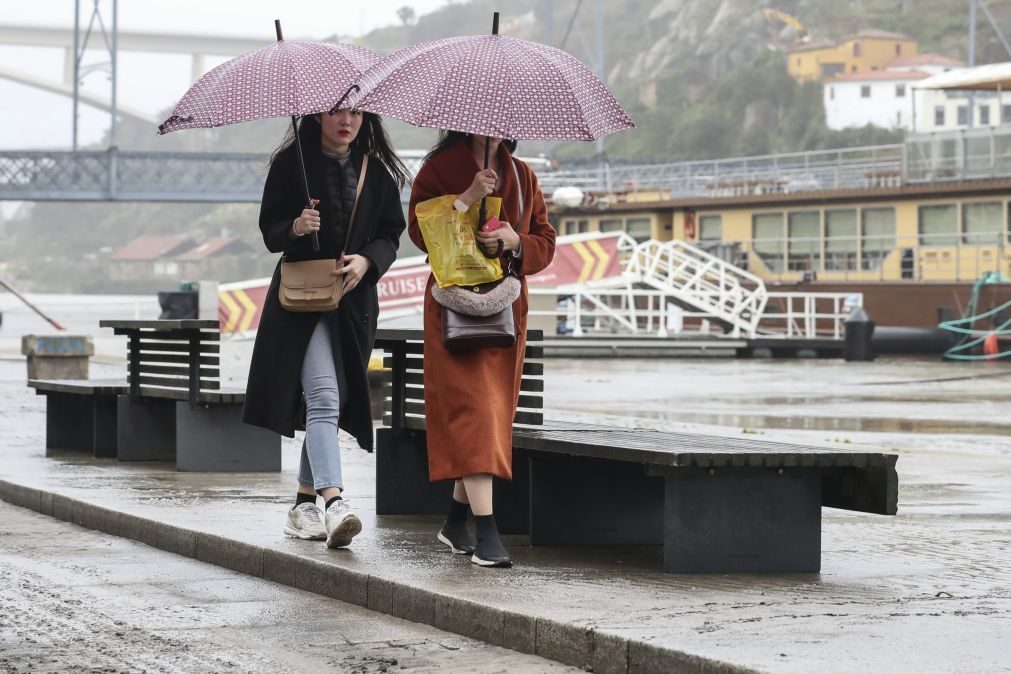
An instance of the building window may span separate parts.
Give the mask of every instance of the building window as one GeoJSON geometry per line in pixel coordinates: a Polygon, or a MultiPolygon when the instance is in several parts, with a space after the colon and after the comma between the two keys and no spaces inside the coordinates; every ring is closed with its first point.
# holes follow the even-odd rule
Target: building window
{"type": "Polygon", "coordinates": [[[990,105],[982,105],[979,109],[979,124],[982,126],[988,126],[990,123],[990,105]]]}
{"type": "Polygon", "coordinates": [[[860,269],[865,270],[875,270],[880,267],[884,259],[895,247],[896,224],[895,209],[891,207],[863,209],[861,215],[861,262],[860,269]]]}
{"type": "Polygon", "coordinates": [[[871,94],[871,89],[870,85],[861,85],[861,98],[870,98],[871,94]]]}
{"type": "Polygon", "coordinates": [[[567,219],[564,223],[564,234],[568,235],[580,233],[584,233],[589,231],[589,221],[585,219],[581,219],[577,220],[573,219],[567,219]]]}
{"type": "Polygon", "coordinates": [[[962,207],[963,235],[963,241],[968,244],[998,245],[1002,227],[1004,206],[1002,202],[977,202],[973,203],[964,203],[962,207]]]}
{"type": "Polygon", "coordinates": [[[897,110],[896,115],[896,124],[897,128],[902,126],[902,112],[897,110]]]}
{"type": "Polygon", "coordinates": [[[852,65],[851,68],[851,73],[853,73],[857,72],[857,67],[856,65],[852,65]]]}
{"type": "Polygon", "coordinates": [[[796,63],[797,67],[800,67],[802,62],[800,57],[798,57],[796,63]]]}
{"type": "Polygon", "coordinates": [[[857,213],[856,209],[825,210],[825,271],[852,271],[857,269],[858,236],[857,223],[857,213]]]}
{"type": "Polygon", "coordinates": [[[1002,107],[1002,123],[1004,124],[1011,123],[1011,105],[1005,104],[1002,107]]]}
{"type": "Polygon", "coordinates": [[[830,100],[834,100],[834,87],[829,87],[829,96],[830,100]]]}
{"type": "Polygon", "coordinates": [[[722,215],[703,215],[698,217],[699,229],[699,242],[705,242],[722,241],[722,215]]]}
{"type": "Polygon", "coordinates": [[[906,84],[897,84],[895,88],[895,94],[896,98],[904,98],[906,95],[906,84]]]}
{"type": "Polygon", "coordinates": [[[901,55],[901,44],[896,42],[895,47],[895,54],[897,55],[901,55]]]}
{"type": "Polygon", "coordinates": [[[939,105],[935,106],[934,113],[934,122],[935,126],[943,127],[945,124],[945,110],[944,106],[939,105]]]}
{"type": "Polygon", "coordinates": [[[957,244],[958,235],[957,208],[956,204],[945,204],[941,205],[921,206],[918,210],[918,228],[921,246],[953,246],[957,244]]]}
{"type": "Polygon", "coordinates": [[[852,52],[853,50],[853,56],[856,57],[860,57],[861,55],[861,47],[860,43],[855,43],[854,42],[852,52]]]}
{"type": "Polygon", "coordinates": [[[773,272],[782,272],[784,268],[784,218],[782,213],[763,213],[752,215],[752,227],[753,249],[769,270],[773,272]]]}
{"type": "Polygon", "coordinates": [[[968,106],[958,106],[957,111],[957,124],[961,126],[968,125],[969,120],[968,113],[968,106]]]}
{"type": "Polygon", "coordinates": [[[821,266],[820,211],[797,211],[788,213],[788,269],[792,271],[819,271],[821,266]]]}
{"type": "Polygon", "coordinates": [[[826,78],[845,73],[845,63],[825,63],[821,65],[822,73],[826,78]]]}

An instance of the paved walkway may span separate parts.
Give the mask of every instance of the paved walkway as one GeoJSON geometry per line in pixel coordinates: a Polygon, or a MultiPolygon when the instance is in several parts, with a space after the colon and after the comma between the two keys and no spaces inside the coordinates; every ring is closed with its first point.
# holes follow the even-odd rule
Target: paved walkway
{"type": "MultiPolygon", "coordinates": [[[[127,464],[72,455],[45,457],[43,401],[24,388],[24,362],[0,362],[0,393],[6,401],[0,414],[0,495],[64,519],[105,529],[193,557],[217,562],[413,620],[596,671],[739,671],[810,672],[888,671],[892,672],[1011,671],[1011,456],[967,445],[962,449],[896,448],[900,453],[900,515],[892,518],[824,510],[822,573],[784,576],[734,575],[675,576],[661,573],[659,548],[529,548],[522,537],[508,540],[518,565],[507,571],[484,571],[448,554],[435,540],[438,517],[377,517],[374,512],[373,457],[352,447],[345,450],[345,474],[351,500],[367,526],[350,551],[328,551],[320,544],[285,539],[280,528],[292,495],[299,445],[285,442],[283,474],[262,475],[181,474],[164,464],[127,464]]],[[[103,376],[102,366],[94,366],[93,376],[103,376]]]]}
{"type": "Polygon", "coordinates": [[[133,671],[184,672],[305,672],[336,671],[360,674],[383,672],[575,672],[580,670],[348,604],[158,550],[139,543],[83,528],[0,502],[0,521],[4,522],[0,547],[0,672],[133,671]]]}

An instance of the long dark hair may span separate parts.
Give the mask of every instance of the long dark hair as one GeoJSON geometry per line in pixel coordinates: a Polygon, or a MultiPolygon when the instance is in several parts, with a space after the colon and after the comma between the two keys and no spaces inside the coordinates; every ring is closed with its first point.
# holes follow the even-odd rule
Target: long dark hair
{"type": "MultiPolygon", "coordinates": [[[[437,142],[425,157],[424,162],[426,162],[440,152],[462,140],[466,140],[469,145],[472,134],[465,133],[454,131],[441,130],[439,134],[439,138],[437,142]]],[[[514,154],[517,146],[517,141],[504,138],[501,142],[505,145],[511,154],[514,154]]]]}
{"type": "MultiPolygon", "coordinates": [[[[379,116],[373,113],[363,112],[361,127],[355,139],[350,145],[351,151],[366,153],[379,160],[389,172],[401,189],[411,181],[411,174],[393,149],[392,144],[379,116]]],[[[319,148],[322,132],[320,122],[315,115],[301,117],[298,123],[299,134],[303,142],[303,150],[310,148],[319,148]]],[[[294,132],[290,124],[281,142],[270,157],[271,165],[279,155],[293,146],[295,139],[294,132]]]]}

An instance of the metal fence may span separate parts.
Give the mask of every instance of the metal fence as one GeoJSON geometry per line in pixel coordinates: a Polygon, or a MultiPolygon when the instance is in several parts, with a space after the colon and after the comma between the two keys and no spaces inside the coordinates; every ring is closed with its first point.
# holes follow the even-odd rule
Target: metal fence
{"type": "MultiPolygon", "coordinates": [[[[901,144],[701,161],[637,164],[603,164],[592,168],[538,172],[542,188],[548,196],[558,187],[571,186],[594,192],[654,191],[669,199],[794,193],[844,189],[864,189],[936,182],[1011,177],[1011,126],[911,135],[901,144]]],[[[254,202],[260,199],[267,160],[263,154],[132,152],[112,150],[95,152],[43,151],[0,151],[0,200],[120,200],[254,202]]],[[[419,168],[423,153],[405,152],[405,161],[413,172],[419,168]]]]}

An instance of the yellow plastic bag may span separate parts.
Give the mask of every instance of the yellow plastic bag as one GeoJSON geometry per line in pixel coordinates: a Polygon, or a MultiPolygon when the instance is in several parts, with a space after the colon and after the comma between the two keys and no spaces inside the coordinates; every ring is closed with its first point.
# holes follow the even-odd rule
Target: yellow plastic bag
{"type": "MultiPolygon", "coordinates": [[[[503,272],[499,260],[486,258],[478,248],[475,235],[478,224],[480,202],[474,203],[467,212],[456,211],[454,205],[457,195],[445,195],[416,204],[415,214],[429,254],[431,267],[437,283],[442,288],[454,285],[470,286],[494,281],[503,278],[503,272]]],[[[498,215],[501,207],[501,198],[489,196],[486,200],[486,216],[498,215]]]]}

